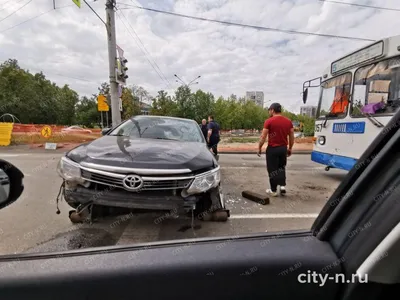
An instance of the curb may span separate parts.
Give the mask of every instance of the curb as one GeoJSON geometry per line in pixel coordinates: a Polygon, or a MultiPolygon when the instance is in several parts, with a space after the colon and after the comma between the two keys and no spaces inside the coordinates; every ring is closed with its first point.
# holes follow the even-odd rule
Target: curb
{"type": "MultiPolygon", "coordinates": [[[[256,152],[254,151],[218,151],[218,154],[242,154],[240,155],[247,154],[254,154],[255,156],[256,152]]],[[[292,151],[292,155],[310,155],[312,152],[312,150],[295,150],[297,151],[292,151]]],[[[265,154],[265,152],[260,153],[263,154],[265,154]]]]}
{"type": "MultiPolygon", "coordinates": [[[[9,145],[11,146],[0,147],[0,152],[6,153],[7,152],[11,152],[16,153],[21,152],[25,152],[30,151],[28,152],[45,153],[65,153],[70,150],[72,150],[67,147],[62,147],[58,148],[55,150],[47,150],[43,148],[45,147],[40,147],[30,148],[29,145],[9,145]]],[[[256,155],[256,151],[252,150],[233,151],[219,150],[218,153],[221,154],[237,154],[241,155],[252,154],[256,155]]],[[[313,150],[294,150],[293,149],[292,154],[297,155],[310,155],[312,151],[313,150]]],[[[265,154],[265,151],[263,151],[262,154],[265,154]]]]}

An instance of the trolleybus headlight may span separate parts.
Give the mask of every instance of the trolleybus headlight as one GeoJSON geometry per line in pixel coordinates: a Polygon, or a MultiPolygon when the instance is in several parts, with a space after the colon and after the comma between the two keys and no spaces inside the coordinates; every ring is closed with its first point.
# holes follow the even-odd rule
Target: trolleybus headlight
{"type": "Polygon", "coordinates": [[[325,137],[324,136],[320,136],[319,138],[318,136],[318,142],[320,145],[324,145],[326,141],[325,137]]]}

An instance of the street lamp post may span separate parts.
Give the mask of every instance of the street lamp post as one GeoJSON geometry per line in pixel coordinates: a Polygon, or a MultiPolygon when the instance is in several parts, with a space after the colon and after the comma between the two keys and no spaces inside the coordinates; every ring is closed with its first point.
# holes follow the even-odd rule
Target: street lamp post
{"type": "Polygon", "coordinates": [[[183,84],[184,86],[189,87],[190,85],[199,84],[199,82],[194,82],[201,77],[200,75],[195,78],[187,84],[176,74],[173,75],[177,78],[176,82],[178,82],[179,84],[179,82],[183,84]]]}

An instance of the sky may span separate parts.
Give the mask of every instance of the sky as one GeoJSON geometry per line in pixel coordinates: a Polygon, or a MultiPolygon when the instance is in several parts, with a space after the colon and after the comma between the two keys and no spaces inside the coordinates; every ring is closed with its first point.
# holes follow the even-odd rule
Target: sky
{"type": "MultiPolygon", "coordinates": [[[[198,84],[191,86],[193,90],[200,89],[212,93],[217,97],[234,95],[244,96],[247,91],[264,91],[265,102],[280,102],[285,108],[298,113],[302,104],[301,98],[302,84],[306,80],[321,76],[331,62],[344,55],[371,43],[362,41],[291,34],[224,25],[167,15],[135,8],[140,6],[200,17],[273,28],[356,37],[375,40],[400,34],[400,12],[356,7],[323,2],[318,0],[117,0],[116,26],[117,30],[117,43],[124,51],[124,55],[128,61],[128,85],[134,84],[144,87],[151,95],[156,96],[158,90],[165,90],[172,94],[179,84],[174,77],[175,73],[187,83],[199,76],[198,84]]],[[[84,2],[80,9],[70,0],[55,0],[57,9],[53,10],[53,0],[0,0],[0,62],[12,58],[17,59],[22,68],[35,72],[43,71],[46,77],[60,85],[67,84],[82,96],[96,94],[101,83],[108,80],[109,67],[106,29],[102,22],[84,2]]],[[[346,2],[394,8],[400,8],[399,0],[342,0],[346,2]]],[[[106,19],[105,0],[86,0],[102,19],[106,19]]],[[[317,105],[318,89],[312,89],[309,94],[309,105],[317,105]]]]}

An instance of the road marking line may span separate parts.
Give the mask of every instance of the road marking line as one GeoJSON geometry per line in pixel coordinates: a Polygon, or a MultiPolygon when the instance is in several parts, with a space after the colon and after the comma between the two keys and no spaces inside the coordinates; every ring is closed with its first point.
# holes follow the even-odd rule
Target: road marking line
{"type": "MultiPolygon", "coordinates": [[[[251,166],[246,167],[226,166],[220,168],[220,169],[225,170],[235,169],[242,170],[240,169],[244,170],[258,168],[265,168],[265,166],[263,165],[258,165],[260,166],[255,166],[249,167],[251,166]]],[[[290,171],[291,170],[295,171],[302,170],[323,170],[326,168],[324,167],[312,167],[298,168],[292,169],[290,165],[288,165],[287,167],[286,165],[286,170],[290,171]]]]}
{"type": "Polygon", "coordinates": [[[222,167],[219,169],[250,169],[253,167],[240,167],[231,166],[227,167],[222,167]]]}
{"type": "Polygon", "coordinates": [[[31,154],[23,153],[14,154],[4,153],[0,153],[0,157],[21,157],[30,159],[32,157],[38,158],[51,157],[58,157],[64,155],[64,153],[52,153],[48,152],[50,153],[29,153],[31,154]]]}
{"type": "Polygon", "coordinates": [[[317,218],[319,214],[299,214],[281,213],[271,214],[232,214],[229,219],[289,219],[291,218],[296,219],[296,218],[303,219],[301,218],[306,219],[317,218]]]}
{"type": "Polygon", "coordinates": [[[0,157],[15,157],[22,156],[26,156],[29,154],[14,154],[4,153],[0,153],[0,157]]]}

